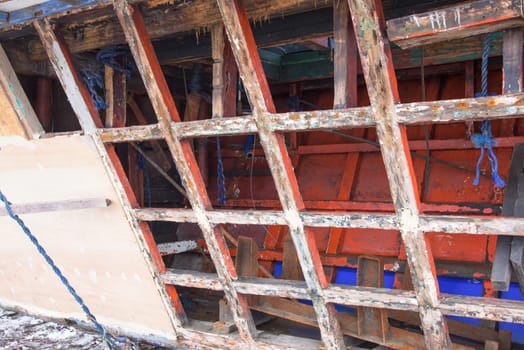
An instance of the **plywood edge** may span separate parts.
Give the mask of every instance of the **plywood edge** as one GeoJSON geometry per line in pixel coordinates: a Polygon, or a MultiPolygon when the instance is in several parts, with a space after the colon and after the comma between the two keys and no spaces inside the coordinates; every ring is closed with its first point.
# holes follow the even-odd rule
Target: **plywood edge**
{"type": "Polygon", "coordinates": [[[25,93],[11,64],[3,48],[0,44],[0,84],[2,88],[0,91],[0,106],[3,112],[0,121],[0,135],[16,135],[23,136],[29,139],[37,139],[45,132],[35,113],[25,93]]]}

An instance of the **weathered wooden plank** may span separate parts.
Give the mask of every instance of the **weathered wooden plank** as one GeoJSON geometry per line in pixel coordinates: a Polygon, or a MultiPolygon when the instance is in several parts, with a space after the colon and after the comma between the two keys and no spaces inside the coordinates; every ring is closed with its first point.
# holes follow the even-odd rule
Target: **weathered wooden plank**
{"type": "Polygon", "coordinates": [[[123,128],[116,128],[98,129],[97,131],[102,141],[106,143],[112,143],[125,142],[138,141],[136,142],[144,141],[157,140],[162,139],[163,136],[158,124],[151,125],[147,125],[131,126],[123,128]]]}
{"type": "Polygon", "coordinates": [[[503,322],[520,323],[524,323],[524,303],[521,301],[516,301],[492,298],[475,297],[471,297],[455,295],[449,295],[441,294],[439,307],[446,315],[461,316],[493,320],[503,322]]]}
{"type": "Polygon", "coordinates": [[[387,22],[388,38],[403,49],[448,40],[462,38],[524,25],[524,19],[522,13],[522,0],[480,0],[461,4],[455,6],[393,19],[387,22]]]}
{"type": "Polygon", "coordinates": [[[74,68],[72,58],[62,38],[56,34],[55,29],[48,21],[35,21],[34,26],[46,50],[52,65],[78,119],[84,133],[92,138],[94,144],[122,206],[126,217],[132,229],[157,288],[165,305],[171,321],[175,330],[180,329],[187,320],[182,304],[174,287],[166,286],[160,282],[159,275],[165,268],[152,234],[147,223],[139,223],[133,214],[131,207],[136,207],[137,203],[113,146],[105,147],[95,130],[103,125],[88,92],[74,68]]]}
{"type": "MultiPolygon", "coordinates": [[[[324,293],[329,302],[345,305],[354,306],[361,306],[413,311],[417,311],[417,303],[413,292],[407,291],[344,285],[331,285],[324,290],[324,293]]],[[[240,278],[233,282],[237,289],[243,293],[253,295],[277,296],[288,298],[305,299],[309,300],[311,297],[305,282],[297,281],[274,279],[269,281],[265,278],[240,278]]],[[[169,269],[162,276],[163,281],[177,285],[203,289],[222,290],[222,286],[219,282],[216,274],[205,273],[173,269],[169,269]]]]}
{"type": "Polygon", "coordinates": [[[204,183],[194,155],[190,141],[181,141],[171,127],[171,121],[180,122],[180,117],[157,58],[154,51],[140,11],[125,0],[114,1],[115,10],[144,83],[159,122],[159,126],[162,132],[178,170],[187,195],[205,239],[211,257],[224,288],[224,293],[232,312],[235,323],[242,339],[248,343],[253,343],[256,330],[245,296],[239,294],[232,285],[232,281],[237,278],[236,272],[223,235],[208,219],[205,215],[205,211],[212,209],[211,203],[206,191],[204,183]]]}
{"type": "Polygon", "coordinates": [[[0,122],[0,135],[4,136],[11,135],[21,135],[33,139],[39,138],[45,132],[34,111],[5,52],[3,47],[0,45],[0,100],[2,111],[2,118],[0,122]]]}
{"type": "MultiPolygon", "coordinates": [[[[407,311],[418,311],[418,303],[413,292],[400,290],[343,285],[331,285],[323,290],[325,298],[330,302],[350,306],[358,306],[382,308],[407,311]]],[[[439,308],[447,315],[496,320],[504,322],[524,323],[524,302],[489,298],[442,294],[439,300],[439,308]]],[[[255,295],[276,296],[288,298],[307,299],[312,298],[305,283],[300,281],[269,280],[262,278],[240,278],[234,282],[237,289],[243,293],[255,295]]],[[[160,277],[167,283],[171,283],[176,285],[215,290],[221,290],[222,286],[216,275],[191,271],[169,269],[160,277]]]]}
{"type": "MultiPolygon", "coordinates": [[[[444,216],[430,215],[421,215],[419,221],[420,229],[426,232],[443,232],[453,234],[465,233],[475,235],[507,235],[524,236],[524,221],[519,218],[495,217],[458,216],[448,215],[444,216]]],[[[299,214],[306,226],[317,227],[362,228],[369,228],[393,230],[399,228],[396,216],[392,214],[376,213],[362,213],[322,212],[306,211],[299,214]]],[[[250,211],[240,210],[214,210],[205,212],[212,224],[222,224],[226,223],[250,225],[285,225],[286,221],[282,212],[267,210],[250,211]]],[[[149,208],[147,209],[136,209],[135,214],[140,220],[151,221],[196,222],[196,216],[189,209],[171,209],[149,208]]]]}
{"type": "Polygon", "coordinates": [[[212,57],[213,61],[212,72],[212,118],[220,118],[224,116],[224,51],[225,47],[224,32],[224,28],[222,24],[217,24],[212,29],[211,35],[212,43],[212,57]]]}
{"type": "MultiPolygon", "coordinates": [[[[19,215],[22,214],[27,214],[51,212],[60,211],[77,210],[99,208],[103,208],[110,205],[110,201],[103,198],[87,198],[89,199],[71,200],[56,202],[45,202],[25,204],[13,204],[12,207],[14,213],[19,215]]],[[[5,208],[0,208],[0,216],[5,216],[7,213],[5,208]]]]}
{"type": "Polygon", "coordinates": [[[181,241],[165,243],[158,244],[158,248],[160,255],[178,254],[196,249],[198,246],[197,241],[188,240],[184,241],[181,241]]]}
{"type": "Polygon", "coordinates": [[[417,298],[422,329],[429,349],[451,349],[451,344],[444,316],[438,308],[438,285],[436,279],[434,262],[425,240],[424,233],[418,226],[420,205],[405,129],[398,125],[396,105],[399,100],[396,78],[389,43],[384,36],[385,24],[381,3],[376,1],[349,0],[363,71],[372,108],[375,113],[377,134],[393,200],[399,220],[401,236],[404,243],[417,298]]]}
{"type": "MultiPolygon", "coordinates": [[[[443,123],[490,119],[514,118],[524,114],[524,93],[513,94],[496,96],[401,104],[396,105],[397,121],[402,124],[411,125],[426,123],[443,123]]],[[[336,110],[308,111],[268,114],[268,126],[270,130],[277,132],[284,132],[343,128],[352,127],[369,127],[376,126],[370,106],[336,110]]],[[[257,127],[253,116],[245,116],[220,119],[208,119],[190,122],[172,123],[172,127],[181,138],[188,138],[257,133],[257,127]]],[[[157,125],[136,126],[119,129],[103,129],[99,131],[104,142],[121,142],[149,140],[161,138],[160,132],[157,125]]]]}
{"type": "Polygon", "coordinates": [[[254,114],[261,144],[264,150],[279,195],[291,236],[295,245],[305,279],[311,292],[317,296],[313,301],[323,342],[328,349],[340,349],[345,348],[340,326],[333,305],[329,305],[322,299],[321,290],[328,285],[323,269],[312,232],[304,227],[299,215],[304,206],[298,189],[298,185],[286,147],[283,135],[277,135],[269,128],[270,122],[267,113],[276,113],[267,81],[260,60],[245,8],[238,0],[217,0],[219,7],[244,86],[254,114]]]}

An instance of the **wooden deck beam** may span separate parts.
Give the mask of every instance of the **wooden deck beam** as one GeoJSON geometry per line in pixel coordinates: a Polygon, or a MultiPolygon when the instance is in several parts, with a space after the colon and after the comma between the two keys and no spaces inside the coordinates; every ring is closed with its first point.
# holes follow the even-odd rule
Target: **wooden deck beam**
{"type": "Polygon", "coordinates": [[[490,32],[494,32],[510,28],[524,26],[524,17],[522,12],[523,0],[479,0],[465,3],[455,6],[388,20],[387,25],[389,40],[404,49],[454,39],[458,39],[490,32]]]}
{"type": "Polygon", "coordinates": [[[232,285],[232,281],[237,278],[236,272],[224,238],[220,230],[211,223],[205,215],[205,211],[212,208],[190,141],[181,141],[171,126],[171,121],[180,122],[180,117],[148,35],[142,16],[139,9],[129,4],[127,0],[117,0],[114,4],[117,15],[126,36],[127,41],[147,90],[158,119],[160,129],[165,139],[178,170],[188,198],[206,242],[209,252],[221,281],[226,299],[230,306],[235,323],[242,339],[249,344],[253,344],[256,331],[252,316],[247,303],[246,297],[238,293],[232,285]]]}
{"type": "Polygon", "coordinates": [[[275,108],[269,88],[258,53],[253,34],[248,20],[247,13],[240,0],[217,0],[219,7],[233,52],[235,56],[240,74],[254,115],[260,141],[265,153],[285,215],[286,222],[293,240],[304,276],[311,294],[316,315],[323,342],[328,349],[341,349],[345,348],[340,325],[333,305],[328,304],[323,300],[322,291],[328,284],[312,232],[305,227],[298,213],[305,208],[299,191],[296,177],[285,144],[284,135],[275,133],[270,127],[271,122],[267,113],[275,113],[275,108]]]}
{"type": "Polygon", "coordinates": [[[46,50],[52,65],[77,117],[85,135],[90,136],[124,210],[125,216],[131,227],[154,281],[175,330],[178,331],[187,320],[182,304],[174,287],[166,286],[159,281],[159,274],[165,271],[165,266],[160,255],[152,234],[147,223],[139,222],[131,209],[136,208],[138,204],[126,176],[118,157],[112,145],[105,146],[95,130],[102,127],[101,119],[87,90],[75,69],[71,55],[63,39],[55,32],[55,28],[47,20],[34,22],[34,26],[46,50]]]}
{"type": "Polygon", "coordinates": [[[375,113],[377,134],[393,200],[398,217],[402,239],[406,249],[406,253],[419,306],[419,314],[428,349],[452,349],[445,319],[438,307],[438,297],[439,293],[434,264],[430,249],[425,240],[424,233],[419,226],[420,201],[414,177],[414,172],[407,142],[406,129],[398,124],[396,105],[399,101],[396,77],[389,44],[385,35],[385,23],[381,1],[348,0],[355,30],[363,70],[372,109],[375,113]]]}

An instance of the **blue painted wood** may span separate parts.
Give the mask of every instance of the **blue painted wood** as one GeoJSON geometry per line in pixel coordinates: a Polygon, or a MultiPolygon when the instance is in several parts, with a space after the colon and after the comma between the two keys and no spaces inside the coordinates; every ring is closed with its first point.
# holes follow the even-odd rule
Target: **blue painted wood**
{"type": "Polygon", "coordinates": [[[0,23],[3,23],[8,21],[9,19],[9,14],[8,12],[0,11],[0,23]]]}
{"type": "Polygon", "coordinates": [[[0,17],[0,29],[7,29],[14,26],[19,26],[30,25],[33,20],[68,12],[68,11],[97,6],[112,5],[112,0],[50,0],[41,4],[28,7],[7,13],[8,14],[6,22],[2,21],[1,14],[0,17]]]}

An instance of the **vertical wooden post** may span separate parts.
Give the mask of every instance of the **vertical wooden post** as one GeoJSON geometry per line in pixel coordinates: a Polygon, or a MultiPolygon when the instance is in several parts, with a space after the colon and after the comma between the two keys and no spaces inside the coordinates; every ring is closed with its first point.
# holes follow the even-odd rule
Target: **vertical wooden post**
{"type": "Polygon", "coordinates": [[[305,280],[312,295],[313,304],[317,317],[319,327],[323,341],[328,349],[341,349],[345,348],[340,325],[333,305],[326,303],[322,295],[322,291],[329,283],[326,278],[316,244],[315,238],[311,231],[305,227],[299,214],[305,207],[299,191],[298,184],[286,147],[284,135],[274,133],[271,129],[270,113],[275,113],[275,107],[258,53],[257,48],[245,9],[240,0],[218,0],[218,4],[243,83],[248,96],[259,133],[260,142],[264,150],[272,174],[293,242],[294,242],[305,280]]]}
{"type": "MultiPolygon", "coordinates": [[[[108,66],[105,66],[105,72],[104,76],[105,80],[106,96],[106,102],[108,106],[106,110],[105,121],[104,125],[106,128],[115,127],[124,127],[126,124],[126,111],[127,105],[126,101],[127,97],[127,91],[126,87],[127,77],[125,73],[117,71],[108,66]]],[[[122,62],[124,59],[118,59],[122,62]]]]}
{"type": "Polygon", "coordinates": [[[175,330],[179,330],[187,320],[182,304],[174,287],[161,284],[159,274],[165,271],[165,267],[147,222],[139,223],[133,213],[132,208],[136,208],[138,204],[113,146],[105,146],[98,135],[97,129],[102,127],[101,119],[87,90],[75,69],[71,55],[63,39],[56,33],[54,28],[47,20],[34,22],[35,28],[40,38],[52,65],[77,117],[85,135],[91,138],[122,205],[127,219],[130,224],[139,245],[143,252],[157,287],[161,295],[175,330]]]}
{"type": "Polygon", "coordinates": [[[224,290],[224,294],[231,309],[235,323],[242,339],[249,344],[253,344],[256,333],[255,325],[245,296],[238,293],[231,282],[238,277],[225,240],[220,230],[209,221],[205,211],[213,209],[207,193],[203,179],[194,154],[190,140],[180,140],[171,126],[171,121],[180,122],[180,117],[159,63],[139,9],[129,4],[127,0],[115,0],[114,5],[116,13],[130,48],[158,119],[159,125],[178,170],[188,198],[206,242],[211,257],[224,290]]]}
{"type": "Polygon", "coordinates": [[[420,202],[405,128],[397,123],[396,109],[395,104],[399,102],[397,83],[392,59],[390,46],[385,34],[385,24],[381,1],[348,0],[355,30],[364,75],[371,103],[371,107],[375,114],[377,134],[393,200],[399,220],[401,235],[406,248],[407,257],[418,302],[422,328],[429,349],[452,349],[445,319],[439,307],[439,292],[436,276],[435,267],[430,248],[419,226],[420,202]]]}
{"type": "Polygon", "coordinates": [[[51,78],[43,77],[38,77],[37,81],[36,102],[35,111],[41,124],[45,131],[51,131],[52,127],[52,115],[53,93],[53,81],[51,78]]]}
{"type": "MultiPolygon", "coordinates": [[[[464,96],[468,98],[474,97],[475,91],[475,61],[467,61],[465,64],[465,87],[464,96]]],[[[465,121],[466,131],[466,139],[470,139],[474,132],[474,121],[465,121]]]]}
{"type": "Polygon", "coordinates": [[[333,0],[333,22],[334,44],[334,109],[353,107],[357,105],[357,65],[358,59],[357,50],[354,32],[351,23],[351,19],[349,13],[349,8],[347,2],[342,0],[333,0]]]}
{"type": "MultiPolygon", "coordinates": [[[[503,94],[522,92],[523,64],[523,37],[522,28],[504,30],[503,45],[503,94]]],[[[500,121],[501,125],[500,134],[501,137],[509,136],[513,136],[514,134],[515,119],[505,119],[500,121]]]]}

